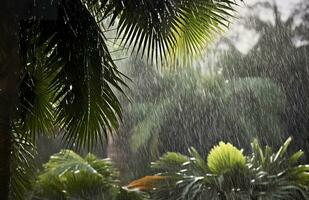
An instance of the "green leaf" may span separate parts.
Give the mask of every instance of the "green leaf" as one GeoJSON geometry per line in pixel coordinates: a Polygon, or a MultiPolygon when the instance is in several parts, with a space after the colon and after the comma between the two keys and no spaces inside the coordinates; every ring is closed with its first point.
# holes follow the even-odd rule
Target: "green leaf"
{"type": "Polygon", "coordinates": [[[207,158],[207,164],[209,169],[212,173],[220,175],[238,168],[243,168],[245,167],[246,159],[242,152],[235,147],[229,143],[220,142],[218,146],[213,147],[209,154],[207,158]]]}

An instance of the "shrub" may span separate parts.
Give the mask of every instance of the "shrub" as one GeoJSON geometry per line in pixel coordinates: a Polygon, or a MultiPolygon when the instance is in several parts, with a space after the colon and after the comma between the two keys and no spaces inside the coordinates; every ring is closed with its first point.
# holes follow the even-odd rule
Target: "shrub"
{"type": "MultiPolygon", "coordinates": [[[[156,176],[161,176],[163,179],[156,178],[152,180],[153,187],[147,191],[151,196],[153,200],[200,200],[204,199],[223,200],[300,200],[309,199],[309,165],[298,165],[299,160],[304,152],[299,151],[290,156],[287,155],[287,149],[292,139],[290,138],[275,152],[269,147],[262,148],[256,140],[252,142],[252,154],[248,155],[244,157],[241,151],[230,144],[221,143],[217,146],[213,148],[208,157],[208,162],[200,156],[196,150],[190,149],[189,157],[176,153],[168,153],[161,157],[157,162],[153,163],[153,167],[159,172],[156,176]]],[[[142,185],[143,179],[139,179],[140,185],[142,185]]],[[[136,189],[140,188],[137,185],[136,189]]]]}
{"type": "Polygon", "coordinates": [[[99,159],[94,155],[90,153],[85,156],[84,158],[70,150],[62,150],[60,153],[54,154],[44,166],[44,171],[39,175],[35,184],[34,199],[67,200],[79,199],[84,200],[136,200],[141,200],[142,198],[138,193],[126,190],[122,188],[118,185],[118,174],[109,159],[99,159]]]}

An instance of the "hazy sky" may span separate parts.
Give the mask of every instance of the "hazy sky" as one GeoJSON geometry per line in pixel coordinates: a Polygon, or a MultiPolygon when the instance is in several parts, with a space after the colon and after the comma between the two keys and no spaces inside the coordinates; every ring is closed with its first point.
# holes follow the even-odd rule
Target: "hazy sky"
{"type": "MultiPolygon", "coordinates": [[[[290,13],[293,8],[297,3],[301,2],[301,0],[275,0],[275,1],[277,4],[279,9],[282,13],[283,20],[284,18],[285,20],[290,13]]],[[[245,0],[246,4],[251,5],[257,2],[268,2],[272,3],[274,1],[270,0],[245,0]]]]}
{"type": "MultiPolygon", "coordinates": [[[[245,53],[256,43],[258,39],[258,35],[253,31],[250,31],[240,24],[236,22],[232,25],[231,29],[228,34],[235,42],[237,47],[241,52],[245,53]],[[240,36],[241,34],[241,37],[237,37],[240,36]]],[[[281,16],[283,20],[287,19],[287,18],[292,11],[296,4],[302,1],[303,0],[275,0],[278,6],[278,8],[282,15],[281,16]]],[[[257,2],[268,2],[272,4],[273,0],[244,0],[244,4],[240,6],[239,10],[239,14],[241,15],[245,15],[249,12],[246,8],[247,5],[252,5],[257,2]]],[[[263,9],[258,10],[261,19],[266,20],[272,20],[273,18],[273,14],[271,10],[263,9]]]]}

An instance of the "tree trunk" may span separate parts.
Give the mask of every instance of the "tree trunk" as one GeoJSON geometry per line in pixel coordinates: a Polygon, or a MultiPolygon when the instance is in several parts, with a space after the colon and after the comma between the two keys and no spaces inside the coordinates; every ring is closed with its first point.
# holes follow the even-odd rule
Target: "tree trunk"
{"type": "Polygon", "coordinates": [[[0,97],[0,150],[0,199],[7,200],[8,198],[9,192],[10,170],[10,158],[11,144],[10,123],[10,114],[9,107],[7,103],[10,99],[4,95],[1,94],[0,97]]]}
{"type": "Polygon", "coordinates": [[[12,144],[11,129],[11,121],[12,113],[14,110],[17,97],[17,89],[20,67],[19,60],[18,29],[18,23],[16,17],[14,13],[14,1],[8,0],[1,1],[0,16],[0,200],[9,200],[10,176],[11,176],[10,169],[10,157],[12,144]]]}

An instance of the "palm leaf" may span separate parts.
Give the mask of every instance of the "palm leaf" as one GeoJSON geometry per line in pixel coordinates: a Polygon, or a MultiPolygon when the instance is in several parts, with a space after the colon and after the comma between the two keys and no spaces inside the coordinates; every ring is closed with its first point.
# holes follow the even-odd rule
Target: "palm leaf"
{"type": "Polygon", "coordinates": [[[230,199],[245,200],[252,199],[274,200],[285,199],[290,200],[294,199],[299,200],[304,199],[308,199],[308,185],[309,177],[308,175],[309,165],[297,165],[297,160],[302,154],[298,152],[289,157],[285,154],[291,139],[289,138],[281,147],[277,152],[273,153],[269,147],[261,148],[257,141],[252,142],[253,154],[246,158],[241,151],[237,149],[230,144],[221,143],[213,148],[209,154],[207,160],[203,159],[196,150],[191,149],[189,158],[177,153],[169,153],[160,158],[157,162],[153,163],[153,167],[159,172],[154,178],[151,176],[143,178],[133,182],[129,186],[135,188],[140,188],[147,191],[153,199],[160,200],[191,200],[214,199],[223,200],[230,199]]]}
{"type": "Polygon", "coordinates": [[[105,15],[111,15],[111,24],[115,22],[118,16],[117,27],[118,37],[122,37],[121,44],[131,46],[133,50],[149,59],[153,59],[161,61],[168,57],[173,59],[177,56],[183,55],[192,56],[201,52],[209,42],[215,34],[222,31],[223,27],[228,27],[229,19],[235,12],[234,7],[236,3],[229,0],[220,1],[200,0],[189,1],[177,0],[163,1],[165,0],[124,1],[113,0],[111,1],[105,1],[108,13],[105,15]]]}
{"type": "Polygon", "coordinates": [[[32,189],[32,185],[36,171],[35,172],[36,167],[34,163],[34,159],[36,152],[34,145],[30,143],[28,139],[24,137],[15,125],[13,132],[13,141],[12,162],[11,169],[12,173],[11,184],[11,189],[10,191],[12,199],[20,200],[25,198],[32,189]]]}
{"type": "Polygon", "coordinates": [[[36,196],[48,198],[61,198],[65,199],[69,198],[89,198],[91,195],[95,200],[96,198],[103,199],[113,194],[110,194],[115,186],[117,174],[115,170],[112,166],[109,160],[97,159],[93,154],[89,154],[84,158],[69,150],[62,150],[61,152],[52,156],[49,162],[44,165],[44,171],[38,178],[36,185],[36,196]]]}
{"type": "Polygon", "coordinates": [[[106,39],[101,27],[97,24],[96,18],[87,7],[85,3],[80,1],[74,2],[64,0],[51,2],[50,6],[58,11],[54,20],[50,20],[45,18],[32,18],[26,21],[22,24],[21,37],[26,38],[34,38],[27,42],[22,43],[25,71],[21,89],[20,101],[23,114],[23,120],[26,127],[34,133],[39,132],[51,132],[51,127],[56,127],[65,130],[64,135],[64,142],[69,146],[78,148],[85,147],[89,149],[104,141],[107,136],[108,132],[112,132],[118,126],[118,122],[121,115],[121,107],[114,90],[122,92],[121,86],[125,85],[122,79],[124,77],[117,69],[106,45],[106,39]]]}
{"type": "Polygon", "coordinates": [[[49,40],[48,40],[38,47],[37,43],[40,36],[34,36],[30,41],[22,43],[23,57],[23,65],[25,66],[22,81],[19,87],[19,100],[17,106],[17,110],[14,121],[18,124],[20,133],[23,133],[23,136],[29,138],[31,143],[35,143],[37,134],[53,134],[55,130],[54,123],[54,108],[52,104],[52,95],[49,89],[53,77],[49,70],[59,63],[55,62],[53,58],[48,59],[49,55],[53,53],[54,49],[49,50],[49,40]]]}
{"type": "Polygon", "coordinates": [[[309,178],[308,174],[309,166],[297,165],[297,164],[302,155],[301,151],[296,152],[292,156],[288,157],[287,154],[287,150],[290,144],[292,139],[288,138],[285,142],[279,149],[277,152],[273,152],[267,145],[264,149],[260,146],[256,139],[252,144],[253,153],[250,159],[251,167],[253,167],[253,170],[257,171],[256,176],[253,180],[253,190],[255,196],[260,196],[266,199],[309,199],[308,192],[308,182],[309,178]]]}
{"type": "Polygon", "coordinates": [[[213,147],[213,148],[210,152],[207,158],[207,164],[210,171],[215,174],[223,174],[228,171],[232,171],[235,169],[239,168],[243,168],[245,167],[246,159],[242,152],[235,147],[229,143],[225,144],[227,143],[220,142],[218,146],[213,147]]]}

